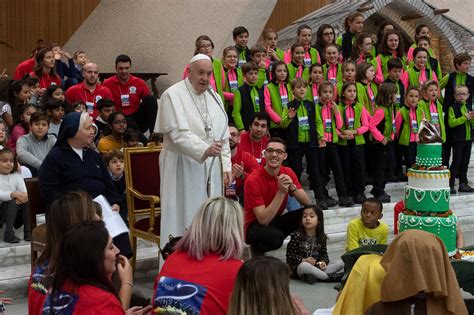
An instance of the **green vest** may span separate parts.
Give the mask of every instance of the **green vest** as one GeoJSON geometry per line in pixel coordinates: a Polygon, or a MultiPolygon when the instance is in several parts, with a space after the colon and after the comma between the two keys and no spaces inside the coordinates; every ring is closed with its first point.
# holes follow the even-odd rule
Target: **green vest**
{"type": "MultiPolygon", "coordinates": [[[[310,142],[309,129],[309,124],[307,130],[302,130],[302,128],[298,127],[298,142],[305,143],[306,143],[310,142]]],[[[304,117],[308,117],[308,112],[302,101],[300,101],[300,105],[298,106],[296,116],[297,118],[304,117]]]]}
{"type": "MultiPolygon", "coordinates": [[[[378,57],[380,58],[382,70],[384,78],[385,79],[387,79],[388,75],[388,69],[387,64],[389,60],[393,59],[393,57],[390,53],[390,55],[379,54],[378,57]]],[[[406,63],[406,58],[405,56],[403,57],[398,59],[401,59],[403,67],[403,69],[405,69],[407,68],[406,63]]]]}
{"type": "Polygon", "coordinates": [[[275,51],[277,56],[280,61],[284,61],[284,55],[285,55],[284,51],[279,48],[276,48],[275,51]]]}
{"type": "Polygon", "coordinates": [[[395,112],[394,111],[393,105],[387,107],[385,106],[377,106],[377,108],[379,108],[383,109],[384,113],[385,120],[384,127],[383,136],[388,139],[391,139],[392,133],[395,133],[396,131],[394,127],[395,112]]]}
{"type": "MultiPolygon", "coordinates": [[[[443,144],[446,140],[445,123],[444,119],[444,115],[441,103],[437,100],[436,104],[438,115],[439,125],[443,144]]],[[[430,103],[422,99],[423,100],[419,101],[418,106],[422,108],[425,114],[426,119],[430,121],[431,123],[431,120],[430,103]]]]}
{"type": "MultiPolygon", "coordinates": [[[[336,84],[343,81],[342,65],[340,64],[337,65],[336,82],[332,82],[330,83],[336,84]]],[[[328,72],[329,66],[328,64],[324,64],[323,67],[323,76],[325,81],[329,81],[328,76],[328,72]]]]}
{"type": "Polygon", "coordinates": [[[319,103],[319,96],[318,98],[316,102],[315,102],[313,93],[312,84],[313,83],[309,83],[307,87],[307,91],[306,94],[305,99],[315,104],[319,103]]]}
{"type": "MultiPolygon", "coordinates": [[[[311,64],[314,64],[319,62],[319,54],[318,50],[313,47],[310,47],[309,52],[311,59],[311,64]]],[[[306,68],[309,68],[309,66],[306,66],[306,68]]]]}
{"type": "Polygon", "coordinates": [[[259,69],[258,74],[258,76],[256,84],[258,88],[262,88],[263,86],[268,84],[267,73],[266,74],[266,69],[262,68],[264,69],[259,69]]]}
{"type": "MultiPolygon", "coordinates": [[[[354,125],[353,130],[356,130],[361,127],[362,104],[357,103],[353,106],[354,112],[354,125]]],[[[346,122],[345,114],[345,110],[346,108],[344,104],[340,103],[339,103],[338,107],[342,117],[343,122],[343,126],[340,131],[342,132],[347,129],[346,122]]],[[[365,140],[363,135],[356,134],[354,137],[356,145],[361,145],[365,144],[365,140]]],[[[339,138],[338,145],[342,145],[347,146],[347,140],[341,139],[340,140],[339,138]]]]}
{"type": "MultiPolygon", "coordinates": [[[[230,88],[230,85],[227,76],[227,72],[226,70],[225,86],[224,91],[226,92],[230,92],[235,93],[235,92],[238,88],[239,87],[243,85],[243,76],[241,68],[236,68],[237,80],[237,88],[233,89],[230,88]]],[[[233,103],[229,101],[225,101],[225,107],[227,111],[229,107],[229,106],[233,103]]]]}
{"type": "MultiPolygon", "coordinates": [[[[409,81],[409,86],[412,86],[419,87],[420,83],[419,82],[420,71],[417,71],[411,68],[407,70],[409,81]]],[[[426,81],[434,79],[433,78],[433,72],[431,69],[427,68],[426,68],[428,76],[426,81]]]]}
{"type": "MultiPolygon", "coordinates": [[[[290,63],[287,65],[288,69],[288,78],[289,78],[288,82],[290,82],[295,79],[298,71],[298,68],[293,65],[293,63],[290,63]]],[[[304,80],[308,81],[309,79],[309,69],[308,67],[304,67],[304,65],[303,64],[303,69],[302,76],[301,76],[304,80]]]]}
{"type": "MultiPolygon", "coordinates": [[[[399,144],[406,146],[408,146],[410,142],[411,126],[410,109],[405,106],[403,106],[399,111],[402,116],[403,120],[402,128],[400,133],[399,140],[399,144]]],[[[417,106],[416,111],[416,117],[417,123],[418,129],[424,116],[424,114],[423,109],[417,106]]]]}
{"type": "Polygon", "coordinates": [[[280,93],[279,92],[279,85],[272,82],[267,85],[270,95],[272,105],[272,109],[282,118],[280,125],[278,125],[272,121],[270,124],[270,128],[285,128],[292,121],[288,119],[288,104],[289,102],[293,100],[292,90],[289,84],[286,84],[288,98],[288,102],[285,106],[283,106],[280,93]]]}
{"type": "MultiPolygon", "coordinates": [[[[357,102],[363,105],[367,110],[371,116],[373,116],[375,107],[376,107],[374,103],[374,109],[372,109],[372,103],[368,95],[367,89],[365,85],[359,82],[356,83],[357,95],[357,102]]],[[[370,85],[372,89],[374,95],[374,99],[377,95],[377,85],[373,82],[371,82],[370,85]]]]}
{"type": "Polygon", "coordinates": [[[217,91],[216,91],[220,96],[222,100],[223,101],[224,101],[223,90],[222,86],[223,80],[225,80],[226,79],[222,77],[223,67],[221,62],[222,61],[216,58],[213,58],[212,62],[213,68],[213,72],[217,91]]]}
{"type": "MultiPolygon", "coordinates": [[[[318,140],[323,138],[324,136],[324,123],[322,119],[322,107],[323,107],[319,102],[316,106],[316,127],[318,136],[318,140]]],[[[338,143],[338,135],[336,125],[336,121],[334,113],[331,110],[331,114],[332,124],[331,122],[333,141],[331,142],[335,144],[338,143]]]]}

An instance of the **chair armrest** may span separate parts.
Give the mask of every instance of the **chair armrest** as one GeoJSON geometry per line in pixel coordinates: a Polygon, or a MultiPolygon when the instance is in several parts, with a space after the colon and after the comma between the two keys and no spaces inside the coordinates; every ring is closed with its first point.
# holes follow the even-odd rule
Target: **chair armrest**
{"type": "Polygon", "coordinates": [[[127,189],[131,194],[133,196],[141,200],[145,200],[150,201],[151,206],[152,205],[157,204],[160,202],[160,198],[158,196],[154,195],[144,195],[132,188],[127,188],[127,189]]]}

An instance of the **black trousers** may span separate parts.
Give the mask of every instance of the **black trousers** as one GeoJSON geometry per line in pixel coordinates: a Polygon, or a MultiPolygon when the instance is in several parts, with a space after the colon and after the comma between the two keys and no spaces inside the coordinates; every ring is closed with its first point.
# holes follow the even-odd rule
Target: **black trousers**
{"type": "Polygon", "coordinates": [[[453,160],[450,167],[451,176],[450,179],[450,187],[454,187],[456,177],[459,177],[459,182],[467,184],[468,182],[467,177],[467,173],[471,154],[472,142],[470,141],[452,141],[453,155],[453,160]]]}
{"type": "Polygon", "coordinates": [[[303,165],[302,161],[304,156],[306,158],[308,178],[310,182],[311,189],[313,189],[316,200],[321,200],[324,198],[323,193],[323,183],[321,175],[319,172],[319,167],[317,149],[314,147],[312,148],[309,143],[299,143],[297,148],[287,148],[288,155],[288,159],[287,159],[289,167],[294,171],[300,181],[303,169],[303,165]]]}
{"type": "Polygon", "coordinates": [[[443,165],[447,166],[447,167],[451,164],[449,164],[451,156],[451,152],[453,149],[453,144],[455,144],[451,141],[446,141],[446,142],[442,144],[442,153],[443,165]]]}
{"type": "Polygon", "coordinates": [[[16,204],[15,200],[11,200],[9,201],[3,201],[0,206],[0,225],[5,224],[5,229],[4,236],[7,237],[13,235],[15,235],[14,228],[18,228],[24,225],[24,236],[30,236],[29,204],[26,203],[19,205],[16,204]]]}
{"type": "Polygon", "coordinates": [[[406,170],[408,171],[409,167],[410,169],[416,161],[417,147],[417,143],[415,142],[409,142],[409,146],[399,145],[397,146],[398,150],[402,153],[405,161],[406,170]]]}
{"type": "Polygon", "coordinates": [[[338,146],[344,178],[346,188],[349,195],[356,196],[364,193],[365,189],[365,145],[356,145],[355,140],[347,140],[347,146],[342,145],[338,146]]]}
{"type": "Polygon", "coordinates": [[[148,130],[150,131],[150,135],[154,130],[158,107],[157,100],[154,96],[148,95],[143,98],[138,110],[128,117],[133,118],[137,124],[141,132],[144,133],[148,130]]]}
{"type": "Polygon", "coordinates": [[[385,145],[379,142],[375,142],[371,144],[372,148],[371,149],[372,157],[374,161],[374,167],[373,188],[371,192],[375,197],[382,195],[385,191],[386,177],[386,173],[388,165],[387,161],[393,151],[394,143],[390,142],[385,145]]]}
{"type": "MultiPolygon", "coordinates": [[[[336,190],[339,198],[347,196],[347,192],[344,180],[342,168],[338,152],[337,145],[330,142],[326,142],[326,147],[320,147],[317,149],[318,153],[318,159],[320,170],[320,174],[327,174],[328,167],[332,171],[334,178],[336,186],[336,190]]],[[[324,189],[327,186],[328,180],[324,177],[322,177],[324,189]]]]}
{"type": "Polygon", "coordinates": [[[253,250],[259,253],[263,253],[269,251],[279,249],[282,245],[285,238],[299,227],[301,223],[303,209],[292,211],[282,215],[278,215],[267,225],[262,225],[257,221],[249,226],[247,233],[246,242],[251,246],[253,250]]]}

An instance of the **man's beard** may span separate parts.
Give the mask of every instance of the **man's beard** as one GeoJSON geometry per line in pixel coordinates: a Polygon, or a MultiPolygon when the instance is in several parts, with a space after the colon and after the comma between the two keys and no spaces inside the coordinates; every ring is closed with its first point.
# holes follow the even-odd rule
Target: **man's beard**
{"type": "Polygon", "coordinates": [[[237,147],[237,143],[229,142],[229,146],[231,150],[236,148],[237,147]]]}

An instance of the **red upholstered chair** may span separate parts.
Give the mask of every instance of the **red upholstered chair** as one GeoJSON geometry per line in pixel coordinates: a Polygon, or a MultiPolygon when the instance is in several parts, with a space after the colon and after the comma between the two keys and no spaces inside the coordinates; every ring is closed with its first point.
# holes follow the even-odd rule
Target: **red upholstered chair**
{"type": "Polygon", "coordinates": [[[161,146],[152,146],[132,148],[126,148],[124,151],[126,188],[128,209],[129,225],[131,242],[134,253],[131,264],[135,270],[137,251],[137,238],[141,238],[156,243],[159,249],[160,239],[160,219],[161,215],[160,200],[160,184],[159,157],[161,150],[161,146]]]}
{"type": "Polygon", "coordinates": [[[39,191],[38,177],[24,179],[27,188],[29,208],[29,218],[31,230],[31,265],[33,269],[38,257],[38,253],[43,251],[46,245],[46,224],[42,224],[37,227],[37,219],[36,215],[45,213],[45,206],[39,191]]]}

